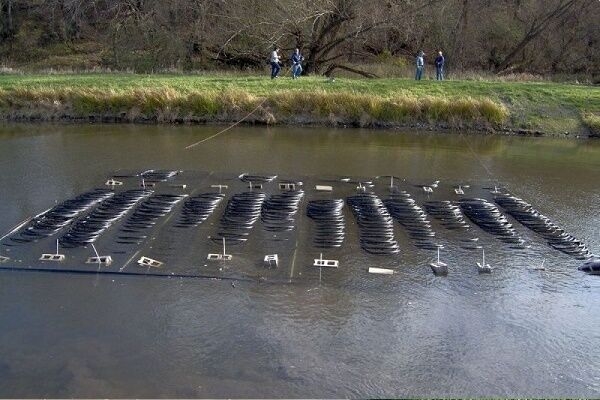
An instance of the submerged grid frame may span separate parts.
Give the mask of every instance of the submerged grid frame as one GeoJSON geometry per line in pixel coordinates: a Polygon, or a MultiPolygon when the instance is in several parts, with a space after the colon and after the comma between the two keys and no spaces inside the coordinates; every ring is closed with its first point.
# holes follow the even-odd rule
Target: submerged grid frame
{"type": "MultiPolygon", "coordinates": [[[[10,240],[19,235],[20,230],[0,240],[1,269],[23,269],[65,272],[78,272],[242,279],[289,282],[315,276],[314,260],[318,257],[337,261],[341,271],[350,259],[363,258],[366,266],[381,266],[394,270],[402,268],[406,261],[421,257],[425,266],[438,246],[446,246],[458,251],[475,251],[495,240],[494,234],[473,224],[460,232],[461,237],[455,236],[455,224],[429,217],[427,228],[437,235],[431,246],[415,247],[414,238],[415,226],[394,221],[392,228],[386,226],[386,240],[398,240],[398,253],[381,255],[367,254],[361,249],[359,224],[347,201],[360,193],[371,193],[384,200],[396,198],[404,193],[421,209],[432,202],[451,201],[457,208],[463,198],[480,198],[493,203],[498,191],[498,184],[465,182],[440,183],[431,191],[422,190],[431,186],[385,177],[277,177],[273,175],[261,181],[259,175],[252,175],[250,184],[246,175],[189,171],[148,171],[141,173],[134,171],[117,171],[109,176],[102,188],[111,183],[108,188],[117,194],[130,190],[145,189],[152,192],[149,196],[162,196],[181,199],[170,206],[152,205],[160,209],[141,208],[142,199],[110,223],[93,242],[104,257],[110,257],[111,262],[88,262],[98,256],[90,245],[60,249],[63,256],[58,263],[52,258],[40,259],[40,254],[48,254],[55,241],[67,232],[70,226],[90,215],[99,205],[84,211],[54,233],[25,243],[10,240]],[[281,211],[287,220],[293,220],[290,230],[268,230],[266,222],[258,218],[243,230],[245,240],[226,244],[229,255],[207,263],[208,254],[222,254],[222,218],[228,203],[234,195],[256,192],[263,193],[265,201],[287,192],[301,190],[305,191],[297,210],[290,215],[289,210],[281,211]],[[314,246],[315,222],[305,214],[309,201],[342,200],[346,236],[339,247],[325,249],[314,246]],[[186,199],[221,192],[222,198],[198,224],[178,226],[186,199]],[[278,254],[278,268],[266,268],[264,260],[267,254],[278,254]],[[478,239],[481,246],[464,246],[464,242],[478,239]],[[148,214],[153,224],[145,224],[138,218],[148,214]],[[138,217],[132,233],[131,219],[134,214],[138,217]],[[457,183],[466,194],[456,193],[457,183]],[[118,180],[123,185],[111,185],[118,180]],[[145,263],[138,260],[153,260],[145,263]]],[[[502,214],[517,226],[511,227],[530,242],[537,238],[508,215],[502,214]]],[[[366,229],[372,230],[373,226],[367,220],[366,229]]],[[[526,252],[527,246],[519,250],[526,252]]]]}

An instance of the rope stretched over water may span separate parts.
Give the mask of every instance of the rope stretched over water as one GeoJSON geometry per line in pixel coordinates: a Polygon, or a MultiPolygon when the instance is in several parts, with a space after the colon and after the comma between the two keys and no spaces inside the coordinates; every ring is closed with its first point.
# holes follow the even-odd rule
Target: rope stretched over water
{"type": "Polygon", "coordinates": [[[265,98],[250,112],[241,119],[228,127],[213,135],[208,137],[193,144],[186,146],[185,149],[186,150],[190,149],[198,145],[214,138],[226,132],[237,125],[242,122],[249,117],[255,112],[266,102],[267,98],[265,98]]]}
{"type": "Polygon", "coordinates": [[[490,169],[484,164],[482,160],[479,156],[474,150],[469,142],[465,136],[464,136],[461,131],[459,134],[461,138],[462,138],[472,154],[473,158],[481,165],[488,175],[490,179],[495,180],[496,178],[490,169]]]}

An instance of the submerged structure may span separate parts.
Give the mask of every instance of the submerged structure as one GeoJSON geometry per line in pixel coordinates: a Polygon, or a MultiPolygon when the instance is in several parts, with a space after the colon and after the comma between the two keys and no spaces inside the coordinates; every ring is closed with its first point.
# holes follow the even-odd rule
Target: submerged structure
{"type": "Polygon", "coordinates": [[[218,174],[192,171],[149,170],[145,171],[115,171],[95,187],[22,222],[0,239],[0,268],[40,271],[217,278],[288,282],[321,276],[323,266],[328,274],[368,273],[393,275],[404,268],[430,266],[437,275],[453,274],[453,270],[478,264],[480,273],[492,271],[483,259],[481,264],[474,262],[486,249],[488,256],[501,258],[519,251],[525,259],[533,245],[557,256],[581,261],[593,257],[585,243],[566,232],[526,202],[496,184],[467,182],[408,183],[395,176],[367,177],[284,177],[255,174],[218,174]],[[436,258],[443,247],[445,257],[455,255],[450,267],[436,258]],[[345,265],[356,265],[358,261],[364,265],[352,272],[345,265]]]}

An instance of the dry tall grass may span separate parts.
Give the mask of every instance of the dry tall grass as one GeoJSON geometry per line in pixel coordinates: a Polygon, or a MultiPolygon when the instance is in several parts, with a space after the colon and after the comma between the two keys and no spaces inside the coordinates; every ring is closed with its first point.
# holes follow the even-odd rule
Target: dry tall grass
{"type": "Polygon", "coordinates": [[[589,130],[590,131],[590,135],[596,137],[600,137],[600,115],[589,113],[582,115],[582,120],[589,130]]]}
{"type": "Polygon", "coordinates": [[[443,124],[452,126],[499,125],[507,120],[509,113],[504,105],[486,98],[429,96],[420,97],[407,94],[396,94],[390,97],[348,92],[304,91],[281,90],[263,97],[241,90],[227,90],[183,91],[168,87],[122,90],[87,88],[18,88],[0,91],[0,114],[7,118],[24,118],[34,116],[38,119],[83,119],[93,117],[113,118],[130,121],[150,120],[160,122],[193,121],[236,121],[252,111],[256,110],[250,121],[262,123],[292,123],[296,122],[317,123],[331,122],[363,126],[412,123],[443,124]]]}

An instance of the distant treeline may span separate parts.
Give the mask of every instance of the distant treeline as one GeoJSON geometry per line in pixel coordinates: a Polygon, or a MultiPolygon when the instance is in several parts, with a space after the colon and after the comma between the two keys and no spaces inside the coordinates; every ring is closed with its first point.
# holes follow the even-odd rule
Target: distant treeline
{"type": "Polygon", "coordinates": [[[430,64],[438,50],[444,51],[449,71],[484,71],[499,74],[511,72],[541,75],[570,74],[598,77],[600,73],[600,1],[593,0],[0,0],[0,66],[36,69],[56,68],[75,69],[105,68],[143,72],[171,69],[192,70],[228,68],[245,70],[265,67],[271,46],[277,45],[286,53],[299,46],[305,57],[305,72],[330,75],[334,70],[344,70],[368,76],[375,75],[366,65],[378,63],[410,66],[416,53],[423,49],[430,64]]]}

